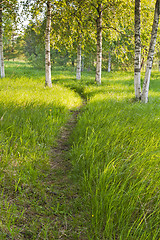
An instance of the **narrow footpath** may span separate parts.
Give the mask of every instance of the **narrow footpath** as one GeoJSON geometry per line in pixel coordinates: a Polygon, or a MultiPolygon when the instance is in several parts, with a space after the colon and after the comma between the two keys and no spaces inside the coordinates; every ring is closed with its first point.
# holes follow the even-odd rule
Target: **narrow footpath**
{"type": "Polygon", "coordinates": [[[81,197],[78,193],[78,186],[72,181],[71,174],[72,166],[69,157],[69,150],[71,149],[71,145],[69,142],[69,138],[72,132],[76,125],[77,121],[78,114],[80,113],[80,108],[74,111],[71,111],[72,113],[71,117],[67,123],[61,128],[60,134],[55,147],[51,150],[51,170],[48,184],[50,193],[49,194],[51,197],[49,201],[52,201],[53,210],[53,217],[54,221],[52,225],[52,229],[54,223],[54,239],[64,239],[73,240],[71,239],[87,240],[86,234],[85,219],[81,210],[84,208],[81,197]]]}

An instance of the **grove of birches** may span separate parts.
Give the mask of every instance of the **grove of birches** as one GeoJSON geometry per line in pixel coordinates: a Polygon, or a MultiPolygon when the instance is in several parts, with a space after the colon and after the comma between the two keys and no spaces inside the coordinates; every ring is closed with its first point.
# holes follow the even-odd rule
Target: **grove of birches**
{"type": "Polygon", "coordinates": [[[66,1],[61,0],[53,1],[33,0],[26,1],[6,0],[1,2],[1,10],[0,15],[1,27],[0,31],[1,71],[1,76],[5,77],[3,58],[8,59],[12,59],[25,57],[29,61],[37,68],[45,68],[46,74],[46,85],[51,87],[51,66],[55,65],[72,66],[76,67],[76,76],[77,80],[81,80],[81,72],[84,68],[88,70],[95,69],[95,80],[97,84],[101,84],[101,71],[114,71],[119,70],[128,71],[134,71],[135,75],[134,79],[135,93],[136,99],[146,103],[148,102],[148,94],[150,78],[154,54],[155,56],[155,65],[159,60],[159,36],[158,32],[159,12],[159,1],[151,1],[131,0],[127,1],[119,0],[106,0],[102,1],[94,0],[88,0],[66,1]],[[145,70],[146,74],[143,80],[143,86],[141,90],[141,70],[145,70]]]}
{"type": "Polygon", "coordinates": [[[160,0],[0,0],[0,68],[1,72],[0,89],[0,239],[9,240],[66,240],[160,240],[160,85],[160,31],[159,27],[160,5],[160,0]]]}

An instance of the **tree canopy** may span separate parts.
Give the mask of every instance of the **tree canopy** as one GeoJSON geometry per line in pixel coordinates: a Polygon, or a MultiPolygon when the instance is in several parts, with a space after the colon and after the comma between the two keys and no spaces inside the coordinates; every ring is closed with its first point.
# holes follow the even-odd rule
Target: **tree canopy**
{"type": "MultiPolygon", "coordinates": [[[[110,1],[106,0],[101,1],[97,0],[65,0],[47,1],[43,0],[31,1],[25,0],[20,2],[21,7],[16,0],[10,1],[3,1],[3,32],[4,50],[5,58],[9,59],[18,56],[18,54],[24,54],[32,63],[36,67],[44,68],[45,54],[45,49],[46,19],[47,3],[50,2],[51,8],[50,45],[51,46],[50,55],[50,61],[52,65],[56,64],[72,66],[77,66],[77,79],[81,79],[81,73],[82,65],[87,69],[92,69],[96,70],[96,75],[95,79],[97,83],[101,84],[101,70],[133,70],[135,53],[135,40],[136,35],[134,26],[135,12],[135,4],[138,0],[128,0],[127,2],[123,0],[110,1]],[[18,16],[18,10],[20,7],[23,13],[30,19],[29,24],[22,32],[17,35],[15,20],[22,20],[23,18],[18,16]]],[[[141,0],[140,22],[141,24],[140,37],[141,41],[140,45],[141,59],[138,66],[142,69],[145,65],[149,49],[150,38],[154,14],[154,10],[156,1],[141,0]]],[[[159,48],[156,46],[156,56],[159,57],[159,48]]]]}

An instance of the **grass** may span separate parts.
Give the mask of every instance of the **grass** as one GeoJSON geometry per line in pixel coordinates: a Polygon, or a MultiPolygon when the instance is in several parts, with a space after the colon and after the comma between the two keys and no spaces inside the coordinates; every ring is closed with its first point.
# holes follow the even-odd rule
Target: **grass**
{"type": "Polygon", "coordinates": [[[84,72],[81,81],[75,81],[75,73],[61,68],[55,68],[52,75],[53,89],[44,88],[44,72],[35,70],[28,64],[16,62],[9,62],[6,69],[7,77],[0,82],[0,125],[1,129],[0,142],[1,147],[0,176],[0,185],[1,189],[0,206],[1,217],[0,222],[0,239],[82,239],[133,240],[160,239],[160,205],[159,190],[160,182],[159,169],[160,151],[159,147],[160,135],[159,131],[160,125],[160,98],[159,93],[160,73],[156,72],[152,74],[149,102],[147,105],[134,102],[133,74],[120,72],[112,73],[102,73],[102,86],[95,86],[93,72],[84,72]],[[72,148],[66,156],[66,160],[70,159],[73,167],[72,173],[68,172],[69,181],[66,181],[66,173],[61,169],[53,171],[51,165],[53,160],[50,155],[50,148],[57,143],[57,137],[61,127],[65,124],[71,115],[70,111],[75,109],[82,104],[82,98],[87,103],[81,110],[76,127],[73,131],[70,141],[72,148]]]}
{"type": "MultiPolygon", "coordinates": [[[[52,146],[56,144],[56,139],[62,126],[64,125],[71,115],[70,110],[73,110],[82,104],[82,100],[75,92],[70,90],[59,84],[54,84],[53,89],[44,88],[44,72],[34,70],[28,65],[24,63],[9,63],[6,64],[6,78],[1,80],[0,85],[0,148],[0,185],[1,189],[0,206],[1,215],[0,226],[0,239],[37,239],[46,239],[52,232],[52,236],[56,235],[56,231],[54,216],[55,212],[59,213],[63,209],[51,193],[55,191],[54,180],[55,176],[48,176],[51,172],[51,163],[50,150],[52,146]],[[49,180],[53,182],[51,185],[48,184],[49,180]],[[49,220],[52,216],[52,222],[49,220]]],[[[58,172],[53,173],[58,176],[58,172]]]]}
{"type": "Polygon", "coordinates": [[[153,74],[152,78],[149,104],[145,105],[139,103],[135,103],[133,99],[133,75],[122,73],[104,74],[102,86],[88,86],[84,88],[83,93],[89,101],[79,119],[78,123],[71,140],[74,144],[71,154],[74,169],[73,174],[80,183],[82,192],[86,198],[86,207],[89,217],[88,221],[91,221],[91,225],[88,229],[88,239],[158,239],[160,238],[160,197],[159,193],[160,179],[159,169],[160,153],[159,142],[160,144],[160,135],[159,131],[160,125],[160,113],[159,106],[160,98],[159,93],[160,73],[153,74]]]}

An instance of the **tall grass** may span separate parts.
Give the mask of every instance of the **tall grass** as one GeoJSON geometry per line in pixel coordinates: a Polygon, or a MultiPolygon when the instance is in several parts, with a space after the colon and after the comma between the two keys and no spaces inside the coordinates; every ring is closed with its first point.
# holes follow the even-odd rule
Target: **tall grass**
{"type": "MultiPolygon", "coordinates": [[[[61,128],[70,117],[70,111],[81,105],[82,101],[78,94],[66,88],[62,85],[54,84],[52,89],[44,88],[44,72],[35,70],[25,63],[9,62],[6,67],[6,78],[0,80],[0,186],[1,190],[0,203],[0,239],[35,239],[39,235],[39,239],[45,239],[43,235],[45,231],[41,226],[42,223],[44,228],[48,226],[47,223],[47,211],[45,212],[43,207],[46,196],[46,187],[43,181],[50,172],[50,148],[55,145],[57,136],[61,128]],[[41,224],[39,223],[38,214],[41,213],[44,217],[41,224]],[[29,217],[33,214],[33,220],[29,217]],[[42,231],[41,235],[38,231],[42,231]],[[28,220],[26,216],[28,213],[28,220]]],[[[51,209],[49,215],[54,214],[51,209]]],[[[53,188],[53,186],[48,186],[48,188],[53,188]]],[[[54,200],[52,204],[54,205],[54,200]]]]}
{"type": "Polygon", "coordinates": [[[160,177],[159,171],[160,151],[159,145],[160,137],[160,112],[159,107],[160,99],[159,92],[160,74],[155,72],[152,76],[149,103],[145,105],[134,102],[133,75],[129,73],[103,73],[101,86],[97,86],[94,82],[94,72],[84,72],[81,81],[75,81],[75,73],[61,68],[55,68],[52,75],[53,89],[44,88],[44,71],[34,69],[28,64],[21,62],[8,62],[6,70],[7,77],[0,82],[0,184],[1,191],[0,200],[0,239],[95,239],[120,240],[151,239],[158,240],[160,236],[160,199],[159,195],[160,177]],[[80,200],[66,185],[66,190],[70,196],[66,200],[65,189],[60,186],[55,186],[55,178],[63,178],[63,171],[51,172],[51,163],[50,148],[55,144],[60,129],[70,117],[70,111],[81,105],[83,97],[88,103],[83,107],[79,116],[77,125],[70,139],[72,148],[67,159],[71,159],[73,166],[72,178],[77,186],[77,194],[81,196],[80,200]],[[57,215],[63,218],[65,226],[61,226],[61,222],[57,219],[57,215]]]}
{"type": "Polygon", "coordinates": [[[88,228],[88,239],[133,239],[146,239],[160,239],[160,174],[159,170],[160,158],[160,110],[159,105],[160,101],[159,88],[160,81],[159,73],[153,75],[151,85],[150,100],[149,104],[145,105],[134,102],[133,77],[132,75],[120,73],[105,74],[103,80],[103,85],[98,87],[93,85],[84,87],[83,93],[88,99],[88,103],[79,119],[78,123],[71,140],[74,144],[71,153],[72,160],[74,168],[73,174],[76,180],[80,182],[81,186],[81,190],[86,199],[86,210],[88,213],[88,220],[91,224],[88,228]]]}

